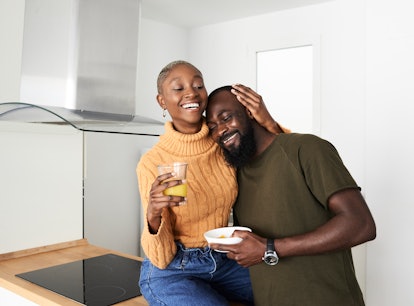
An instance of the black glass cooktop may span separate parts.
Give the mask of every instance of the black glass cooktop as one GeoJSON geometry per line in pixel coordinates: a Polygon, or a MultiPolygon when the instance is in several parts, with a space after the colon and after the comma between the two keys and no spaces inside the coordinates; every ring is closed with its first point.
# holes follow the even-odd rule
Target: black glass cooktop
{"type": "Polygon", "coordinates": [[[16,275],[21,278],[81,303],[90,306],[100,306],[111,305],[141,295],[138,284],[140,273],[141,262],[136,260],[112,254],[108,254],[100,256],[50,267],[16,275]]]}

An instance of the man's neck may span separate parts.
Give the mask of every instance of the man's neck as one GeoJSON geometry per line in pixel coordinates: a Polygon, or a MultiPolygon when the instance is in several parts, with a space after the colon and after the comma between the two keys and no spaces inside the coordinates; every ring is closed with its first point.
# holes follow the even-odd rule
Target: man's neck
{"type": "Polygon", "coordinates": [[[257,123],[254,123],[253,126],[254,135],[256,143],[257,150],[254,156],[255,157],[259,156],[263,151],[265,151],[277,136],[277,135],[271,133],[257,123]]]}

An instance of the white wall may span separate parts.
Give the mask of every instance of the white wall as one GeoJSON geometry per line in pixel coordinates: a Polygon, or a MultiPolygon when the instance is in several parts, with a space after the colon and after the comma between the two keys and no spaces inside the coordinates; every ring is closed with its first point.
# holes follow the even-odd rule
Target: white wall
{"type": "Polygon", "coordinates": [[[23,38],[24,12],[25,0],[0,0],[0,103],[2,102],[19,101],[21,60],[23,38]]]}
{"type": "Polygon", "coordinates": [[[413,235],[414,231],[414,208],[413,183],[414,163],[411,159],[414,155],[413,128],[411,124],[414,114],[414,57],[414,21],[412,17],[414,10],[414,2],[407,0],[367,0],[367,85],[366,89],[367,133],[367,154],[365,159],[367,188],[366,193],[376,218],[378,229],[378,238],[368,247],[367,278],[367,299],[370,305],[394,305],[403,306],[414,305],[414,263],[412,257],[414,253],[413,235]]]}
{"type": "Polygon", "coordinates": [[[137,81],[137,91],[136,95],[137,99],[136,110],[137,114],[151,118],[160,121],[165,120],[162,116],[162,110],[156,100],[157,91],[156,82],[158,75],[162,68],[168,63],[174,60],[188,60],[188,30],[183,28],[154,21],[143,18],[140,20],[139,35],[138,58],[137,81]]]}
{"type": "MultiPolygon", "coordinates": [[[[354,147],[363,148],[364,133],[360,133],[364,126],[365,113],[361,107],[364,103],[365,59],[365,16],[364,1],[356,0],[344,1],[340,0],[302,8],[283,11],[195,29],[191,32],[190,57],[192,61],[201,63],[201,68],[204,73],[209,90],[227,84],[238,82],[244,83],[252,88],[256,87],[255,60],[255,52],[282,46],[306,44],[310,43],[315,45],[315,50],[321,61],[319,66],[320,84],[319,110],[320,114],[320,128],[321,136],[333,141],[342,154],[343,158],[358,181],[363,185],[363,151],[356,153],[354,147]],[[348,114],[352,116],[353,124],[348,124],[348,114]],[[352,14],[352,24],[348,21],[352,14]],[[350,134],[354,135],[351,139],[350,134]]],[[[266,104],[273,103],[264,97],[266,104]]]]}

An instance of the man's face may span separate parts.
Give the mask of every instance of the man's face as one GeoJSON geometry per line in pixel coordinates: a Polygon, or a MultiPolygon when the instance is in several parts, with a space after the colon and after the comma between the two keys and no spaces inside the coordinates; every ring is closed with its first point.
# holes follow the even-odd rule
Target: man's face
{"type": "Polygon", "coordinates": [[[251,120],[248,116],[244,106],[239,103],[234,95],[228,91],[221,91],[216,94],[209,100],[206,113],[207,124],[210,130],[210,134],[215,142],[219,144],[223,151],[226,161],[231,165],[235,167],[240,167],[249,161],[256,151],[256,148],[251,120]]]}

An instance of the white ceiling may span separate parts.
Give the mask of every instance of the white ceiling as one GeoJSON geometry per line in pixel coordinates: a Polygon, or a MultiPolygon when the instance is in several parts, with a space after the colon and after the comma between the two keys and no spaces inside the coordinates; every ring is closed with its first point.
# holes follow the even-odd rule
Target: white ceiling
{"type": "Polygon", "coordinates": [[[144,18],[153,19],[163,23],[172,24],[185,27],[196,27],[211,24],[263,14],[269,13],[274,11],[288,9],[315,4],[333,0],[142,0],[142,15],[144,18]]]}

